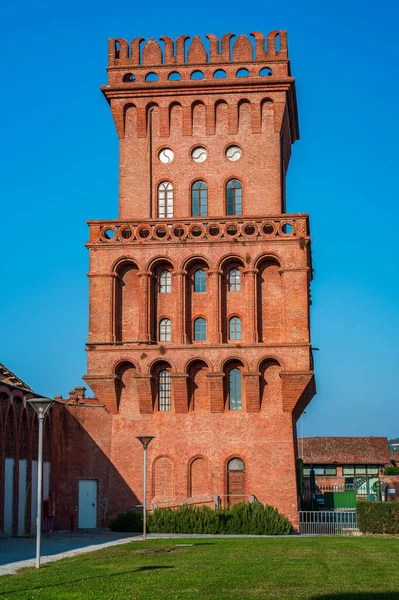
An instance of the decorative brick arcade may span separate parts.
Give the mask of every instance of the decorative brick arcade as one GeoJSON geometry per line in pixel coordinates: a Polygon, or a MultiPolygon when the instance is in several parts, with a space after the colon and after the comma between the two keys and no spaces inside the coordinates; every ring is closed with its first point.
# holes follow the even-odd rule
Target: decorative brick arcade
{"type": "MultiPolygon", "coordinates": [[[[124,39],[109,40],[108,84],[102,87],[112,113],[120,143],[120,177],[119,220],[90,222],[90,315],[87,382],[96,399],[85,399],[82,390],[75,391],[68,410],[77,418],[72,441],[83,430],[88,442],[79,451],[79,440],[65,449],[65,480],[58,496],[76,494],[76,485],[70,478],[95,478],[98,482],[98,525],[103,525],[114,513],[142,500],[142,448],[135,436],[145,434],[156,436],[148,449],[149,467],[148,497],[152,502],[217,494],[230,504],[253,496],[275,506],[297,524],[296,447],[296,421],[315,393],[309,330],[309,287],[312,273],[308,216],[304,214],[285,214],[285,181],[292,145],[299,136],[294,77],[290,73],[286,31],[275,31],[266,36],[253,32],[254,44],[245,36],[224,35],[221,40],[209,34],[209,54],[199,37],[162,38],[163,50],[157,41],[137,38],[129,45],[124,39]]],[[[69,498],[70,507],[78,500],[69,498]]]]}

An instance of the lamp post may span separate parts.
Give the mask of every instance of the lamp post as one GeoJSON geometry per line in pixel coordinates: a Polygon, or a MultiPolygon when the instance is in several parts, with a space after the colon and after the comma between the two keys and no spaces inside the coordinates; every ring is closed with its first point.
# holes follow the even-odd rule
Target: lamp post
{"type": "Polygon", "coordinates": [[[46,398],[33,398],[27,401],[35,411],[38,417],[39,427],[38,452],[37,486],[37,504],[36,527],[36,568],[40,568],[41,525],[42,517],[42,472],[43,450],[43,429],[44,417],[54,403],[53,400],[46,398]]]}
{"type": "Polygon", "coordinates": [[[144,452],[143,473],[143,485],[144,489],[143,496],[143,540],[146,541],[146,513],[147,497],[146,493],[147,487],[147,448],[150,443],[155,436],[146,436],[137,436],[137,438],[141,443],[143,447],[144,452]]]}

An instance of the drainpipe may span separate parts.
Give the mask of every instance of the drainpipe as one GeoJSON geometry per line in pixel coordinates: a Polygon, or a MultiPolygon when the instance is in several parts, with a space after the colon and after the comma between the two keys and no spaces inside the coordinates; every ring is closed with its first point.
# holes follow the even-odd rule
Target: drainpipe
{"type": "Polygon", "coordinates": [[[149,124],[149,187],[150,185],[149,192],[149,214],[150,220],[152,217],[153,195],[153,160],[152,156],[153,142],[152,136],[153,128],[152,114],[154,110],[154,107],[150,107],[148,112],[149,124]]]}

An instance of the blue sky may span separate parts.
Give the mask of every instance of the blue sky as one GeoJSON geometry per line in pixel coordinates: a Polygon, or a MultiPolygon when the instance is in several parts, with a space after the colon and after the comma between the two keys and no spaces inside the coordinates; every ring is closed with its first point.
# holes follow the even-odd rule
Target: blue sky
{"type": "Polygon", "coordinates": [[[399,435],[399,406],[397,385],[399,324],[398,244],[397,235],[399,220],[397,184],[398,94],[396,26],[399,7],[392,1],[378,5],[371,1],[299,2],[239,2],[165,3],[158,0],[148,3],[90,1],[22,2],[2,4],[0,22],[3,91],[0,98],[2,187],[0,293],[1,361],[43,395],[68,394],[86,371],[85,345],[87,334],[88,284],[87,219],[116,218],[118,191],[118,145],[109,109],[98,87],[106,82],[107,37],[156,37],[213,33],[288,30],[292,71],[297,80],[301,140],[294,145],[287,185],[287,211],[311,213],[315,278],[312,288],[312,342],[320,351],[315,354],[318,392],[304,418],[304,435],[399,435]]]}

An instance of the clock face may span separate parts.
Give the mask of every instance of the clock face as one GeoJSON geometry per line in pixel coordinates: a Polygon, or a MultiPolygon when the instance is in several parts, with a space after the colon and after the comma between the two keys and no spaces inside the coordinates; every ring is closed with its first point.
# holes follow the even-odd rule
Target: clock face
{"type": "Polygon", "coordinates": [[[225,154],[227,159],[230,161],[234,162],[240,159],[242,155],[242,151],[240,147],[238,146],[232,145],[227,148],[225,154]]]}
{"type": "Polygon", "coordinates": [[[174,157],[174,153],[172,149],[168,148],[164,148],[159,152],[158,157],[161,162],[165,164],[171,163],[173,161],[174,157]]]}
{"type": "Polygon", "coordinates": [[[207,158],[207,152],[206,148],[202,147],[197,147],[193,149],[191,154],[192,158],[196,163],[200,163],[204,162],[207,158]]]}

